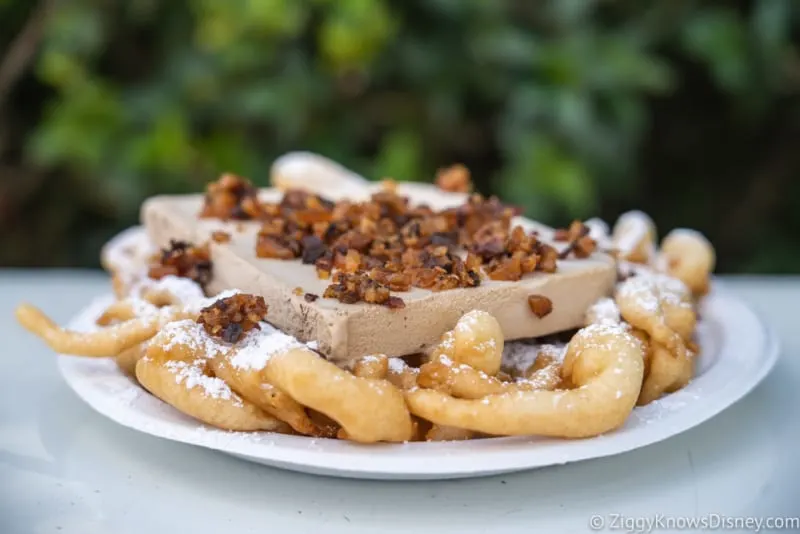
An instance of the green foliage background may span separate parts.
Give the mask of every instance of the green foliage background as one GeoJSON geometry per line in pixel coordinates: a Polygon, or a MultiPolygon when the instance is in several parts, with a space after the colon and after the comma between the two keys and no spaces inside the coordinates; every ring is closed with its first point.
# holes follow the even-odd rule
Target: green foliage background
{"type": "Polygon", "coordinates": [[[734,1],[640,0],[126,0],[0,0],[0,265],[96,265],[99,245],[117,230],[136,222],[139,202],[154,193],[195,191],[226,169],[265,183],[273,158],[292,149],[316,150],[376,179],[430,180],[438,167],[461,161],[471,168],[479,189],[524,206],[528,214],[555,225],[597,214],[611,221],[622,211],[638,206],[652,214],[663,233],[676,225],[702,229],[718,246],[721,272],[800,272],[800,38],[800,2],[789,0],[734,1]]]}

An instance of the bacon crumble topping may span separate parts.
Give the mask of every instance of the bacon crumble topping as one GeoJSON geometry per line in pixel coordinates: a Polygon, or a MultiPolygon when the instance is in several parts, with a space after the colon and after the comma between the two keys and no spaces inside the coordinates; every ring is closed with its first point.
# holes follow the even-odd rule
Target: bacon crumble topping
{"type": "MultiPolygon", "coordinates": [[[[255,244],[257,257],[284,260],[299,259],[305,264],[313,264],[319,278],[332,281],[321,296],[347,303],[366,302],[397,308],[405,306],[401,298],[392,296],[391,292],[405,292],[415,287],[437,291],[480,286],[484,277],[494,280],[515,281],[534,271],[551,273],[557,271],[558,250],[511,222],[519,210],[503,204],[495,197],[486,198],[472,193],[464,204],[450,209],[435,210],[425,205],[411,206],[408,198],[399,195],[393,182],[363,202],[345,200],[333,202],[318,195],[295,189],[288,189],[277,203],[258,203],[255,188],[241,178],[225,174],[217,183],[209,185],[201,217],[233,217],[243,214],[262,223],[255,244]]],[[[469,172],[461,165],[440,172],[437,181],[439,187],[463,190],[465,181],[469,186],[469,172]]],[[[587,232],[581,234],[568,248],[579,258],[590,249],[587,232]]]]}
{"type": "Polygon", "coordinates": [[[260,329],[259,322],[265,320],[268,309],[263,297],[245,294],[237,294],[216,301],[208,307],[202,309],[197,320],[208,334],[230,343],[236,343],[248,332],[254,329],[260,329]]]}
{"type": "Polygon", "coordinates": [[[435,182],[438,188],[444,191],[451,192],[469,193],[472,189],[471,177],[469,170],[463,164],[456,164],[440,170],[437,174],[435,182]]]}
{"type": "Polygon", "coordinates": [[[534,315],[541,319],[550,314],[553,309],[552,301],[547,297],[537,294],[528,296],[528,304],[534,315]]]}
{"type": "Polygon", "coordinates": [[[148,269],[148,276],[153,279],[160,279],[166,276],[171,275],[191,279],[203,288],[210,281],[212,274],[212,263],[210,259],[208,245],[196,246],[186,241],[170,240],[170,246],[161,250],[154,258],[148,269]]]}
{"type": "Polygon", "coordinates": [[[256,219],[260,217],[260,206],[258,198],[258,190],[254,185],[244,178],[229,173],[223,175],[220,179],[208,185],[203,208],[200,214],[201,218],[218,218],[224,220],[245,220],[256,219]]]}
{"type": "Polygon", "coordinates": [[[559,259],[566,259],[571,254],[580,259],[589,257],[595,250],[597,245],[594,239],[589,236],[590,228],[580,221],[575,219],[567,229],[556,229],[554,236],[554,240],[569,243],[565,249],[559,254],[559,259]]]}
{"type": "Polygon", "coordinates": [[[221,244],[230,242],[231,238],[231,234],[224,231],[219,230],[212,232],[211,237],[214,242],[221,244]]]}

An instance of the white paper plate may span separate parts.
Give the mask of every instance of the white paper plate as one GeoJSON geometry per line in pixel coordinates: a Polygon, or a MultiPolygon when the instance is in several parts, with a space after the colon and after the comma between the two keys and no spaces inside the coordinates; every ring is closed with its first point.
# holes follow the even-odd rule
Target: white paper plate
{"type": "MultiPolygon", "coordinates": [[[[251,461],[302,472],[356,478],[383,479],[436,479],[470,477],[517,471],[619,454],[669,438],[704,422],[742,398],[766,376],[777,360],[778,343],[758,317],[742,302],[726,292],[716,289],[704,302],[698,334],[702,350],[697,377],[684,389],[642,408],[636,408],[624,427],[606,435],[584,440],[566,440],[520,437],[453,442],[363,445],[342,441],[260,433],[237,433],[210,428],[180,413],[143,390],[120,372],[112,360],[59,356],[61,371],[69,386],[95,410],[120,424],[158,437],[217,450],[251,461]]],[[[85,329],[109,301],[109,297],[94,302],[73,321],[72,327],[85,329]]]]}

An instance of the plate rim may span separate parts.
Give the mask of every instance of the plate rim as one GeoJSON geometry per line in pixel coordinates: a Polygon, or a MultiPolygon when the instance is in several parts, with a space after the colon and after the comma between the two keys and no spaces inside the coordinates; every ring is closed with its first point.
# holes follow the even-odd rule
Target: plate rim
{"type": "MultiPolygon", "coordinates": [[[[683,433],[709,420],[744,398],[769,375],[779,359],[781,344],[773,328],[745,301],[717,284],[708,298],[732,300],[750,315],[751,331],[743,335],[751,335],[757,331],[762,337],[760,351],[749,358],[750,367],[736,375],[739,379],[715,392],[718,401],[708,404],[692,416],[674,421],[675,413],[643,429],[635,429],[634,433],[610,447],[607,442],[615,440],[615,432],[582,440],[558,440],[564,452],[561,458],[551,456],[547,462],[537,461],[535,438],[523,437],[501,437],[469,442],[455,442],[364,445],[331,441],[335,450],[325,450],[328,441],[298,436],[270,435],[271,439],[280,445],[263,447],[264,455],[258,456],[229,447],[213,446],[200,440],[166,435],[146,426],[142,421],[136,422],[134,416],[124,418],[111,409],[109,399],[102,401],[103,394],[87,388],[81,380],[81,362],[116,365],[109,359],[98,360],[60,354],[57,359],[59,370],[68,386],[95,411],[120,425],[160,438],[214,450],[248,461],[294,471],[347,478],[370,479],[400,479],[413,480],[479,477],[613,456],[652,445],[683,433]],[[432,456],[422,469],[406,465],[409,451],[415,453],[424,446],[424,452],[438,454],[436,462],[432,456]],[[588,443],[599,443],[600,447],[591,454],[581,450],[588,443]],[[479,455],[482,462],[459,461],[457,457],[479,455]],[[498,449],[482,450],[487,443],[501,445],[498,449]],[[354,453],[361,463],[337,461],[352,458],[354,453]],[[406,454],[386,453],[387,449],[399,449],[406,454]],[[310,446],[323,441],[323,447],[310,446]],[[504,450],[503,444],[509,444],[510,450],[504,450]],[[573,443],[584,444],[577,447],[573,443]]],[[[89,313],[92,304],[88,304],[73,318],[72,323],[89,313]]],[[[245,433],[208,430],[233,435],[245,433]]],[[[410,464],[420,464],[420,458],[415,458],[410,464]]],[[[146,419],[145,414],[139,413],[140,419],[146,419]]],[[[707,372],[717,368],[716,363],[707,372]]]]}

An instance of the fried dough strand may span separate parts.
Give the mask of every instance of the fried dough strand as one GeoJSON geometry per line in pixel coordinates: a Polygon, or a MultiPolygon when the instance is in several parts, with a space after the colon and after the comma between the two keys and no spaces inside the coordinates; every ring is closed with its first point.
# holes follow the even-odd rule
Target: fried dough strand
{"type": "Polygon", "coordinates": [[[288,425],[264,412],[232,391],[224,381],[214,376],[210,369],[209,358],[224,349],[223,345],[215,347],[214,342],[198,343],[198,338],[202,339],[201,328],[193,321],[180,321],[169,325],[158,334],[148,346],[145,356],[139,360],[136,366],[136,376],[140,384],[155,396],[184,413],[212,426],[228,430],[289,432],[288,425]]]}
{"type": "Polygon", "coordinates": [[[406,392],[406,398],[412,413],[440,425],[453,426],[493,435],[537,435],[568,438],[590,437],[615,429],[624,423],[637,401],[643,378],[643,349],[640,343],[622,327],[610,325],[591,325],[580,330],[569,343],[562,372],[563,376],[576,385],[575,389],[563,391],[523,391],[489,396],[479,400],[458,399],[437,391],[421,389],[406,392]]]}
{"type": "Polygon", "coordinates": [[[16,318],[22,326],[45,341],[50,348],[58,353],[94,357],[105,357],[114,356],[153,337],[165,323],[193,315],[179,309],[165,308],[162,313],[153,316],[131,319],[95,332],[78,332],[62,328],[36,307],[28,304],[22,304],[16,310],[16,318]]]}
{"type": "Polygon", "coordinates": [[[413,425],[401,392],[388,381],[357,377],[329,362],[305,347],[290,350],[272,356],[265,367],[265,375],[268,381],[287,393],[301,404],[323,413],[341,425],[340,437],[366,443],[382,441],[402,442],[410,440],[413,435],[413,425]]]}

